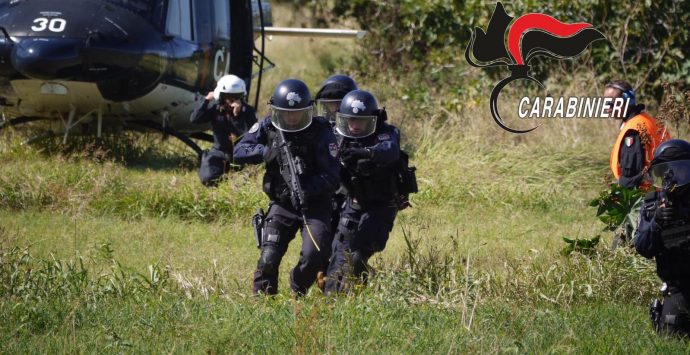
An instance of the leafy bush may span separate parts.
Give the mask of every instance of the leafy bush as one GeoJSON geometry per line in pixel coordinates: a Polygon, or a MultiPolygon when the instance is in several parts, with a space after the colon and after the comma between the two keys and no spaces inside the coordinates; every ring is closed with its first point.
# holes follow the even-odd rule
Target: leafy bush
{"type": "MultiPolygon", "coordinates": [[[[606,35],[608,45],[603,42],[595,43],[584,60],[603,78],[623,77],[631,81],[634,87],[659,99],[663,93],[660,81],[665,80],[686,88],[690,87],[690,31],[686,24],[690,22],[690,2],[664,1],[629,2],[569,1],[561,0],[537,3],[525,0],[507,3],[507,12],[514,17],[530,12],[543,12],[565,22],[589,22],[606,35]]],[[[399,0],[389,1],[367,0],[335,0],[332,10],[336,15],[354,18],[361,27],[369,31],[365,44],[367,55],[360,56],[356,67],[364,74],[377,74],[385,67],[406,76],[411,69],[423,71],[431,79],[445,76],[459,88],[468,79],[458,75],[458,70],[445,70],[453,68],[465,69],[464,51],[469,42],[471,32],[476,26],[485,29],[488,24],[494,5],[480,0],[453,1],[443,0],[399,0]],[[428,73],[439,73],[433,77],[428,73]]],[[[538,75],[542,78],[557,69],[564,75],[570,75],[582,66],[582,61],[563,61],[541,60],[536,68],[547,68],[538,75]]]]}
{"type": "Polygon", "coordinates": [[[606,226],[606,230],[614,231],[622,224],[626,217],[632,210],[635,204],[644,193],[638,189],[631,189],[623,187],[617,184],[611,184],[610,190],[602,192],[599,197],[590,202],[590,207],[597,207],[597,216],[606,226]]]}

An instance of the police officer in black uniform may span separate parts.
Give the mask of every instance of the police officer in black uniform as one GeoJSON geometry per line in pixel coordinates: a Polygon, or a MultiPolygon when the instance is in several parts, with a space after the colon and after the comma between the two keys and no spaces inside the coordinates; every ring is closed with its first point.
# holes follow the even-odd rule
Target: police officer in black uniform
{"type": "Polygon", "coordinates": [[[190,119],[193,124],[211,124],[214,142],[213,147],[202,154],[199,175],[202,184],[209,186],[216,186],[223,175],[228,171],[229,165],[233,160],[232,152],[233,148],[232,140],[242,136],[257,122],[255,109],[246,103],[246,87],[244,81],[235,75],[226,75],[218,81],[216,89],[208,94],[192,114],[190,119]]]}
{"type": "Polygon", "coordinates": [[[641,218],[635,245],[638,252],[648,258],[656,258],[657,273],[664,283],[662,290],[664,297],[663,305],[657,300],[653,301],[650,312],[655,329],[661,333],[689,335],[690,331],[690,311],[687,304],[690,299],[690,143],[677,139],[672,139],[660,145],[655,151],[653,160],[650,166],[650,174],[658,191],[647,193],[641,212],[641,218]]]}
{"type": "Polygon", "coordinates": [[[334,126],[336,113],[344,96],[351,91],[359,89],[358,88],[354,80],[349,76],[340,74],[336,74],[329,77],[322,85],[315,97],[316,105],[316,114],[328,119],[334,126]]]}
{"type": "Polygon", "coordinates": [[[276,294],[278,290],[278,269],[289,243],[295,236],[297,230],[301,228],[302,246],[298,264],[292,271],[290,279],[291,288],[297,295],[303,295],[314,282],[318,272],[329,258],[332,235],[329,225],[331,196],[339,185],[339,164],[337,158],[337,144],[330,123],[322,117],[312,117],[313,107],[309,90],[303,82],[295,79],[288,79],[278,85],[271,99],[269,117],[254,125],[236,146],[234,151],[236,162],[257,164],[264,161],[266,166],[263,189],[271,200],[261,234],[261,252],[254,278],[253,293],[276,294]],[[290,162],[300,166],[298,179],[302,192],[295,191],[289,166],[290,162]],[[286,146],[294,159],[288,161],[286,146]]]}
{"type": "Polygon", "coordinates": [[[333,243],[333,255],[328,269],[325,292],[330,293],[342,291],[347,288],[349,277],[366,277],[367,261],[374,253],[382,251],[385,247],[398,210],[397,165],[400,155],[400,132],[396,127],[385,123],[385,110],[379,110],[376,98],[368,91],[356,90],[347,94],[343,99],[336,117],[336,131],[338,135],[341,167],[341,181],[347,197],[341,212],[333,243]]]}
{"type": "MultiPolygon", "coordinates": [[[[317,93],[315,99],[316,114],[325,118],[334,126],[335,124],[335,116],[339,108],[343,97],[349,92],[357,89],[356,82],[349,76],[341,74],[335,74],[326,79],[317,93]]],[[[332,206],[331,229],[336,230],[338,222],[340,205],[344,204],[345,196],[340,189],[334,195],[332,199],[332,206]]],[[[325,284],[325,277],[328,265],[326,264],[323,269],[318,274],[318,285],[323,291],[325,284]]]]}

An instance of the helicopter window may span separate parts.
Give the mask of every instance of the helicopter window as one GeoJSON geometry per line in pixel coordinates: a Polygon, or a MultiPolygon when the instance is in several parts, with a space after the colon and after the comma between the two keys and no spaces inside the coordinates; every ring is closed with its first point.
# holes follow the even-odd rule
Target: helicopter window
{"type": "Polygon", "coordinates": [[[182,38],[191,41],[193,40],[191,4],[190,0],[170,0],[169,4],[167,20],[167,28],[168,34],[181,37],[182,38]]]}
{"type": "Polygon", "coordinates": [[[215,37],[225,39],[230,39],[230,21],[229,0],[214,0],[214,33],[215,37]]]}
{"type": "Polygon", "coordinates": [[[148,20],[152,21],[154,25],[158,26],[161,22],[161,14],[163,7],[164,0],[157,0],[153,1],[147,0],[107,0],[108,3],[125,8],[141,16],[148,20]]]}
{"type": "Polygon", "coordinates": [[[212,11],[212,4],[207,0],[194,0],[194,22],[196,26],[196,35],[197,43],[212,43],[212,20],[213,16],[212,11]]]}

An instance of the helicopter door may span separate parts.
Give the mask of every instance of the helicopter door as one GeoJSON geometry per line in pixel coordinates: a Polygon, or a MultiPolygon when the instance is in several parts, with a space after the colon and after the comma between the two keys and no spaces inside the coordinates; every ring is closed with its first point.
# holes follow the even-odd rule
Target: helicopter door
{"type": "Polygon", "coordinates": [[[194,16],[193,5],[192,0],[169,0],[168,5],[168,10],[166,22],[166,34],[171,37],[171,46],[174,58],[173,63],[173,79],[179,85],[186,86],[189,90],[193,90],[196,86],[198,74],[198,66],[195,59],[195,53],[198,49],[198,45],[195,43],[194,16]]]}
{"type": "Polygon", "coordinates": [[[230,72],[236,75],[244,80],[249,92],[251,82],[253,59],[254,37],[254,31],[252,22],[253,18],[251,4],[251,0],[230,0],[230,13],[231,20],[229,24],[231,35],[230,53],[232,54],[230,60],[230,72]]]}
{"type": "Polygon", "coordinates": [[[194,59],[197,64],[197,77],[196,86],[201,92],[205,93],[213,89],[215,82],[213,72],[214,66],[224,68],[223,64],[218,62],[217,53],[222,50],[221,46],[216,39],[214,33],[214,17],[216,16],[213,2],[208,0],[193,0],[194,18],[195,37],[198,47],[194,54],[194,59]]]}
{"type": "Polygon", "coordinates": [[[211,4],[213,7],[213,40],[214,44],[210,72],[210,79],[215,83],[223,76],[230,73],[230,45],[231,41],[230,32],[230,7],[229,0],[212,0],[211,4]]]}

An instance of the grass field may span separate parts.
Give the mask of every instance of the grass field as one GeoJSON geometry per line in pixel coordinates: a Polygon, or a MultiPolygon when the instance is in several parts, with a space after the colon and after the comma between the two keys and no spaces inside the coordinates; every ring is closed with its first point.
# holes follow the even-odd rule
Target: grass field
{"type": "MultiPolygon", "coordinates": [[[[45,152],[45,146],[20,147],[22,132],[4,132],[0,144],[0,343],[1,353],[188,353],[498,353],[677,353],[690,351],[687,342],[657,337],[650,328],[647,305],[659,286],[652,263],[625,250],[609,251],[606,246],[612,239],[587,203],[606,188],[609,145],[617,129],[614,121],[550,122],[533,134],[521,137],[501,131],[490,119],[486,102],[449,117],[419,117],[404,110],[395,82],[359,84],[381,94],[379,99],[388,106],[392,123],[400,125],[418,171],[420,192],[412,197],[413,207],[399,214],[387,249],[371,260],[376,272],[368,286],[332,300],[314,290],[300,300],[290,298],[286,277],[298,258],[298,242],[293,242],[281,268],[280,296],[272,299],[252,297],[249,283],[258,255],[250,228],[250,215],[268,202],[260,189],[262,167],[250,167],[234,174],[216,190],[200,186],[189,153],[175,143],[162,143],[155,137],[125,136],[111,146],[113,153],[45,152]],[[590,238],[600,234],[604,240],[594,253],[562,256],[563,238],[590,238]]],[[[279,66],[266,77],[264,97],[282,77],[302,77],[314,90],[327,75],[345,64],[354,44],[350,41],[275,39],[267,50],[279,66]]],[[[593,90],[585,82],[577,90],[593,90]]]]}

